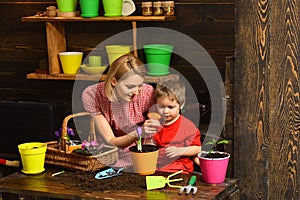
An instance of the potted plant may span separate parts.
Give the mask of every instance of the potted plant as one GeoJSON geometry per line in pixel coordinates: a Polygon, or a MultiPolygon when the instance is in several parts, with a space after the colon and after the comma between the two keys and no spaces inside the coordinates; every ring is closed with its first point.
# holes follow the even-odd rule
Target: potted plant
{"type": "Polygon", "coordinates": [[[129,150],[132,161],[134,172],[143,175],[148,175],[153,174],[155,173],[158,156],[159,151],[159,147],[155,145],[151,144],[142,144],[142,131],[141,127],[137,127],[138,138],[137,145],[133,146],[130,147],[129,150]]]}
{"type": "Polygon", "coordinates": [[[213,139],[213,140],[204,144],[204,146],[210,145],[211,149],[209,151],[205,151],[201,152],[198,156],[200,161],[200,166],[202,174],[202,180],[207,183],[212,184],[216,184],[224,182],[228,165],[230,154],[226,152],[218,151],[218,147],[222,144],[228,144],[228,140],[223,139],[219,140],[213,139]]]}
{"type": "Polygon", "coordinates": [[[148,175],[153,174],[155,173],[158,156],[159,151],[159,147],[155,145],[149,144],[142,144],[141,146],[141,150],[139,149],[137,145],[133,146],[132,146],[129,148],[130,154],[132,161],[135,174],[136,173],[138,173],[142,175],[148,175]]]}

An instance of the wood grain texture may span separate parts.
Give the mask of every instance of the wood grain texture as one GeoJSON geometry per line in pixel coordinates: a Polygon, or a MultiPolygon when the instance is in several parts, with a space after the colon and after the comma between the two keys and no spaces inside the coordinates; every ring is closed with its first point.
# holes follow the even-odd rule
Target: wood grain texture
{"type": "MultiPolygon", "coordinates": [[[[188,35],[201,44],[210,54],[219,67],[225,67],[225,57],[234,53],[234,3],[222,3],[215,1],[214,4],[199,2],[195,3],[195,1],[189,3],[187,1],[182,3],[178,2],[176,5],[176,21],[153,22],[149,21],[139,22],[136,27],[146,27],[150,26],[157,27],[168,28],[188,35]]],[[[12,45],[20,46],[18,56],[26,55],[34,59],[36,51],[40,51],[42,49],[32,44],[38,42],[39,45],[45,45],[45,23],[36,23],[22,22],[22,17],[36,14],[38,11],[45,10],[45,3],[38,4],[37,1],[31,1],[36,3],[26,2],[26,9],[22,9],[22,6],[13,4],[2,4],[0,16],[3,17],[3,24],[0,29],[14,34],[3,35],[7,42],[18,38],[19,43],[15,43],[12,45]],[[31,40],[37,38],[36,42],[31,40]],[[23,43],[24,47],[21,45],[23,43]]],[[[99,23],[97,22],[81,22],[75,23],[71,22],[65,23],[65,27],[67,40],[67,49],[90,49],[94,47],[104,40],[113,35],[132,28],[130,23],[116,21],[112,22],[108,21],[99,23]]],[[[12,55],[13,48],[5,53],[7,56],[12,55]]],[[[15,60],[20,57],[14,57],[15,60]]],[[[43,50],[47,53],[46,49],[43,50]]],[[[25,61],[26,59],[21,59],[25,61]]]]}
{"type": "Polygon", "coordinates": [[[236,61],[235,92],[235,107],[236,113],[235,115],[236,127],[234,139],[235,159],[235,176],[240,177],[242,192],[241,199],[268,199],[269,190],[268,181],[268,169],[269,159],[268,155],[269,147],[268,113],[269,109],[269,101],[267,91],[268,76],[266,71],[268,67],[269,51],[265,51],[269,48],[269,10],[270,8],[269,1],[253,1],[241,1],[237,3],[236,8],[237,15],[236,16],[237,21],[236,38],[236,61]]]}
{"type": "Polygon", "coordinates": [[[235,78],[234,80],[235,64],[235,57],[233,56],[227,56],[226,58],[225,77],[224,81],[226,97],[226,114],[224,130],[222,134],[222,138],[229,139],[233,140],[234,136],[234,86],[235,78]]]}
{"type": "MultiPolygon", "coordinates": [[[[226,179],[224,183],[218,184],[207,184],[202,181],[200,174],[194,174],[197,178],[195,185],[198,189],[198,192],[194,195],[180,195],[178,188],[172,188],[167,185],[159,190],[152,190],[148,191],[139,185],[136,185],[137,191],[121,190],[114,190],[114,189],[102,191],[97,191],[92,188],[88,187],[84,189],[73,187],[75,186],[66,180],[63,185],[63,179],[67,179],[69,177],[64,177],[59,179],[53,178],[51,175],[58,170],[56,169],[47,168],[44,173],[31,176],[26,176],[21,172],[14,173],[0,180],[0,192],[13,194],[28,195],[28,199],[50,198],[61,199],[111,199],[120,200],[143,199],[161,199],[184,200],[191,199],[206,200],[210,199],[221,200],[226,199],[231,195],[235,196],[238,191],[238,180],[234,179],[226,179]]],[[[122,176],[118,176],[107,180],[115,184],[122,180],[122,176]]],[[[186,185],[189,177],[187,178],[183,178],[182,184],[186,185]]],[[[76,173],[67,171],[64,174],[74,174],[76,173]]],[[[82,181],[80,177],[75,181],[78,182],[82,181]]],[[[167,177],[168,173],[162,177],[167,177]]],[[[84,182],[79,183],[84,185],[84,182]]],[[[123,175],[125,175],[125,171],[123,175]]]]}
{"type": "Polygon", "coordinates": [[[49,69],[49,74],[58,74],[62,71],[61,68],[58,54],[61,52],[65,52],[66,50],[66,46],[65,31],[64,24],[60,22],[46,22],[46,26],[47,44],[48,55],[49,69]]]}
{"type": "Polygon", "coordinates": [[[270,198],[289,199],[300,199],[299,191],[300,187],[299,183],[300,177],[299,163],[300,159],[299,126],[300,113],[299,102],[300,83],[299,76],[300,63],[299,54],[300,46],[299,42],[300,38],[300,29],[299,22],[300,16],[299,12],[300,8],[300,2],[290,0],[285,2],[277,0],[272,2],[272,8],[273,12],[269,13],[272,20],[270,24],[270,37],[274,38],[270,44],[270,65],[269,69],[270,83],[269,91],[270,95],[270,126],[270,133],[269,135],[271,147],[269,152],[271,160],[269,167],[270,198]]]}
{"type": "Polygon", "coordinates": [[[237,3],[236,55],[235,106],[236,113],[235,118],[235,168],[235,176],[241,179],[241,199],[299,199],[299,159],[299,42],[299,11],[300,1],[282,1],[278,0],[260,1],[251,1],[241,1],[237,3]]]}

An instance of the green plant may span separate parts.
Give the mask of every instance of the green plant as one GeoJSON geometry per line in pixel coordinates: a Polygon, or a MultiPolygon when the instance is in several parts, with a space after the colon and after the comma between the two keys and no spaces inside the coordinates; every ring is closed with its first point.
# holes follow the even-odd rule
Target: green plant
{"type": "MultiPolygon", "coordinates": [[[[64,138],[69,145],[71,140],[72,140],[71,138],[75,137],[75,133],[73,129],[69,127],[67,127],[67,134],[64,138]]],[[[58,139],[59,143],[61,139],[62,129],[61,127],[60,129],[54,132],[54,133],[58,139]]]]}
{"type": "Polygon", "coordinates": [[[212,141],[208,142],[205,143],[205,147],[207,145],[212,145],[212,147],[209,151],[207,155],[210,156],[213,151],[217,151],[218,150],[218,146],[222,144],[228,144],[229,141],[225,139],[218,140],[214,138],[213,137],[212,141]]]}

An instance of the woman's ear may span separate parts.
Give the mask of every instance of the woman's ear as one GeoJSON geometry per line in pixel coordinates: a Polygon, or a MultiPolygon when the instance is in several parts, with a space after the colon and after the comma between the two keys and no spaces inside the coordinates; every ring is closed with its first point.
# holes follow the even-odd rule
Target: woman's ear
{"type": "Polygon", "coordinates": [[[115,86],[116,86],[117,82],[117,79],[114,77],[112,77],[111,82],[112,85],[115,86]]]}

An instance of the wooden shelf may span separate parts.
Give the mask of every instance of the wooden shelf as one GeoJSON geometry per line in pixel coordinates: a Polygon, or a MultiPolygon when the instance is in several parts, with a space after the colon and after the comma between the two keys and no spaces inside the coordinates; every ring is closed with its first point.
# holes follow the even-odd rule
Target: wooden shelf
{"type": "MultiPolygon", "coordinates": [[[[52,80],[76,80],[95,81],[104,81],[106,76],[104,75],[103,75],[99,78],[100,75],[96,75],[80,74],[71,75],[67,74],[61,74],[63,73],[52,75],[48,74],[34,73],[29,73],[31,74],[27,74],[27,79],[33,79],[52,80]]],[[[179,75],[175,74],[168,74],[170,75],[162,76],[146,76],[145,78],[145,82],[150,83],[156,83],[165,78],[175,78],[179,75]]]]}
{"type": "Polygon", "coordinates": [[[27,17],[22,17],[22,22],[81,22],[79,21],[85,22],[89,22],[118,21],[166,21],[172,21],[176,19],[176,17],[174,16],[133,16],[113,17],[108,17],[100,16],[91,18],[75,17],[47,17],[33,16],[29,16],[27,17]]]}
{"type": "Polygon", "coordinates": [[[29,73],[26,78],[29,79],[34,79],[51,80],[79,80],[96,81],[104,81],[105,79],[105,75],[102,75],[100,79],[99,78],[100,75],[96,75],[78,74],[72,75],[66,74],[62,74],[62,73],[50,75],[51,74],[33,73],[29,73]]]}
{"type": "MultiPolygon", "coordinates": [[[[22,17],[22,22],[44,22],[46,25],[47,49],[48,51],[48,74],[42,74],[32,73],[27,75],[27,79],[40,79],[63,80],[99,80],[99,76],[80,75],[67,75],[62,73],[58,56],[59,53],[66,51],[66,42],[64,22],[99,22],[124,21],[131,22],[133,30],[132,32],[133,36],[133,51],[135,56],[138,56],[137,49],[137,33],[136,29],[137,25],[137,21],[172,21],[177,18],[174,16],[133,16],[111,17],[106,17],[102,16],[89,18],[77,17],[50,17],[30,16],[22,17]]],[[[156,80],[149,82],[157,82],[156,80]]]]}

